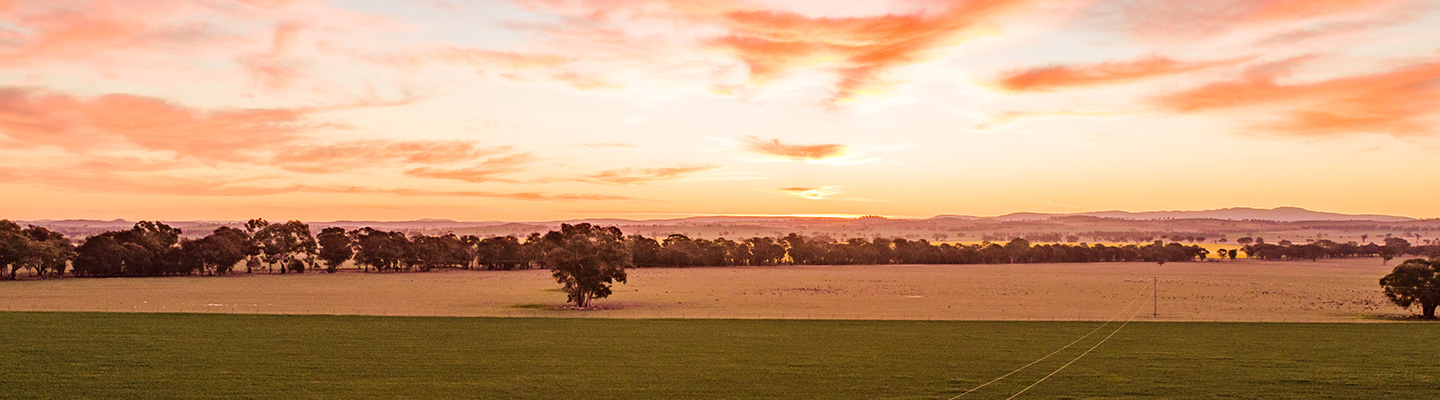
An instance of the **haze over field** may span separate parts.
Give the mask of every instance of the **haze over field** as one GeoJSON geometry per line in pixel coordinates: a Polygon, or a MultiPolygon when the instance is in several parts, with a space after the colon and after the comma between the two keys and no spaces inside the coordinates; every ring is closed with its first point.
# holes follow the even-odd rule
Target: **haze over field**
{"type": "Polygon", "coordinates": [[[240,0],[52,1],[0,0],[0,193],[0,208],[9,219],[243,220],[259,215],[275,220],[407,220],[420,219],[546,221],[604,217],[646,219],[712,215],[877,215],[918,218],[947,214],[993,216],[1022,212],[1058,213],[1296,206],[1337,213],[1440,217],[1436,134],[1440,113],[1440,13],[1435,2],[1398,0],[1056,1],[1014,0],[892,0],[857,2],[802,0],[511,0],[479,1],[240,0]]]}

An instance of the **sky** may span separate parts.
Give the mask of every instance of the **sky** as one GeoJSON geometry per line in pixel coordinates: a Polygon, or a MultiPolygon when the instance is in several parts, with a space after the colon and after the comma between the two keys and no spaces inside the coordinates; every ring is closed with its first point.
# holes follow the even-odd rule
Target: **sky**
{"type": "Polygon", "coordinates": [[[0,219],[366,219],[548,220],[590,217],[662,218],[698,215],[997,215],[1015,212],[1135,211],[1294,206],[1326,211],[1440,218],[1440,1],[1340,0],[953,0],[393,0],[0,0],[0,219]]]}

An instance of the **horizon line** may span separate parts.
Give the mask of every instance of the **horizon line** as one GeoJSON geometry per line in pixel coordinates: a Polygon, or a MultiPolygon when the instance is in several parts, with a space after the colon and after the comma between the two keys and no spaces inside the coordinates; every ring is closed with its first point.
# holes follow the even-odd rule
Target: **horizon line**
{"type": "MultiPolygon", "coordinates": [[[[551,223],[575,221],[613,219],[637,222],[658,221],[669,221],[696,218],[769,218],[856,220],[872,217],[894,220],[923,220],[947,217],[989,219],[1025,214],[1055,217],[1082,216],[1086,214],[1109,213],[1148,214],[1155,213],[1193,213],[1235,210],[1274,211],[1285,209],[1293,209],[1307,212],[1356,217],[1375,217],[1408,218],[1414,220],[1427,220],[1440,218],[1380,213],[1351,213],[1324,211],[1292,206],[1279,206],[1271,208],[1240,206],[1209,209],[1180,209],[1137,211],[1116,209],[1070,212],[1049,212],[1019,211],[986,216],[950,213],[936,214],[926,217],[903,215],[832,213],[804,213],[782,214],[747,213],[690,213],[640,212],[634,214],[667,214],[673,217],[645,218],[610,216],[597,216],[549,219],[526,219],[508,220],[504,219],[466,220],[432,217],[392,220],[347,219],[309,220],[315,222],[374,222],[387,223],[424,221],[466,223],[500,222],[507,223],[551,223]]],[[[39,218],[35,219],[13,219],[26,222],[97,221],[107,222],[120,221],[130,222],[139,221],[232,222],[243,222],[249,219],[141,219],[115,218],[108,219],[96,218],[39,218]]]]}

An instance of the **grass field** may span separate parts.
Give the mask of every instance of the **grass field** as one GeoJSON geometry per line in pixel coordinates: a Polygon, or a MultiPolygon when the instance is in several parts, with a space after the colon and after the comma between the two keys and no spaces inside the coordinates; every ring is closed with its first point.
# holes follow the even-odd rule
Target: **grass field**
{"type": "MultiPolygon", "coordinates": [[[[915,398],[946,399],[1037,359],[1096,329],[1097,322],[562,319],[116,313],[0,313],[0,398],[273,397],[298,398],[410,397],[561,398],[915,398]]],[[[1077,362],[1025,393],[1021,398],[1154,397],[1185,398],[1433,398],[1440,394],[1440,366],[1432,350],[1440,332],[1434,324],[1134,322],[1077,362]]],[[[1061,366],[1110,333],[1117,322],[1049,359],[962,398],[1005,398],[1061,366]]]]}

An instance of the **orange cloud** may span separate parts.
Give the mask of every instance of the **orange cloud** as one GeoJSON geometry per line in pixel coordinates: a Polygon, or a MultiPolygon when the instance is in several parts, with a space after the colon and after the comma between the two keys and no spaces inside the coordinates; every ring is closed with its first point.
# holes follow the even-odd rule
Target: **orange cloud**
{"type": "Polygon", "coordinates": [[[1262,25],[1333,19],[1357,18],[1368,19],[1395,12],[1404,12],[1405,6],[1421,3],[1411,0],[1219,0],[1213,1],[1155,0],[1151,1],[1115,3],[1106,6],[1114,11],[1111,23],[1128,27],[1137,36],[1154,39],[1171,39],[1178,36],[1185,37],[1214,34],[1262,25]]]}
{"type": "MultiPolygon", "coordinates": [[[[178,0],[149,0],[142,6],[122,1],[50,0],[1,4],[6,13],[0,14],[0,23],[20,28],[21,34],[6,39],[0,47],[0,65],[12,66],[45,61],[71,62],[109,56],[106,61],[119,62],[148,61],[138,56],[137,51],[156,50],[172,53],[179,49],[194,52],[230,48],[245,42],[252,33],[250,29],[229,29],[251,23],[258,10],[227,2],[202,2],[178,0]]],[[[280,6],[283,1],[268,1],[266,6],[280,6]]]]}
{"type": "Polygon", "coordinates": [[[239,57],[237,61],[243,70],[249,74],[257,85],[268,90],[276,91],[286,89],[309,77],[300,71],[301,62],[286,57],[293,47],[301,31],[306,28],[303,24],[292,21],[280,22],[274,27],[269,50],[263,53],[239,57]]]}
{"type": "Polygon", "coordinates": [[[416,177],[455,180],[474,183],[497,182],[514,182],[510,180],[499,177],[520,171],[535,160],[528,152],[488,158],[472,166],[451,169],[431,167],[421,167],[407,170],[405,175],[416,177]]]}
{"type": "Polygon", "coordinates": [[[1378,20],[1366,20],[1364,21],[1342,21],[1301,28],[1278,34],[1261,40],[1260,44],[1282,44],[1291,45],[1301,42],[1338,37],[1351,37],[1363,31],[1392,24],[1392,21],[1378,20]]]}
{"type": "Polygon", "coordinates": [[[321,145],[292,145],[279,150],[269,162],[294,171],[320,173],[332,173],[377,166],[412,165],[446,165],[465,164],[487,157],[481,164],[493,162],[495,166],[523,163],[532,160],[528,153],[510,154],[500,157],[493,157],[510,151],[510,147],[483,148],[474,142],[451,140],[416,141],[367,140],[321,145]]]}
{"type": "Polygon", "coordinates": [[[930,56],[933,50],[957,44],[963,34],[975,28],[989,17],[1028,6],[1029,1],[1009,0],[987,0],[951,4],[945,11],[934,15],[922,14],[843,18],[813,18],[794,13],[770,11],[735,11],[724,14],[720,20],[731,32],[714,41],[715,45],[730,50],[749,66],[752,79],[761,82],[786,71],[820,65],[833,67],[841,80],[836,86],[835,100],[850,99],[860,92],[886,85],[885,73],[897,66],[916,63],[930,56]]]}
{"type": "Polygon", "coordinates": [[[307,75],[301,72],[296,62],[266,57],[249,56],[240,58],[239,61],[242,67],[251,77],[255,84],[262,88],[274,91],[286,89],[305,79],[307,75]]]}
{"type": "MultiPolygon", "coordinates": [[[[447,140],[369,140],[316,144],[311,132],[327,125],[309,121],[314,113],[335,109],[201,110],[176,105],[160,99],[127,95],[108,95],[86,98],[30,89],[0,88],[0,139],[15,143],[11,148],[56,148],[73,155],[71,163],[31,169],[32,182],[87,190],[212,195],[261,195],[292,192],[364,192],[364,187],[349,187],[343,191],[325,187],[274,184],[274,171],[266,171],[260,166],[274,166],[287,171],[342,177],[355,170],[405,168],[408,176],[478,182],[502,181],[495,176],[516,172],[534,159],[529,153],[516,153],[508,146],[484,147],[473,141],[447,140]],[[266,184],[239,182],[226,173],[217,177],[197,177],[208,174],[222,161],[227,168],[262,173],[266,184]],[[133,150],[170,152],[171,156],[117,156],[133,150]],[[84,173],[57,173],[55,168],[84,173]],[[183,170],[184,178],[173,176],[183,170]]],[[[428,192],[414,188],[415,195],[433,195],[514,198],[513,194],[471,191],[428,192]]],[[[547,199],[551,197],[527,194],[522,197],[547,199]]]]}
{"type": "Polygon", "coordinates": [[[561,201],[596,201],[637,200],[633,197],[599,194],[555,193],[529,192],[502,192],[463,190],[431,190],[404,188],[333,187],[300,187],[295,191],[329,193],[372,194],[385,194],[409,196],[450,197],[474,197],[522,200],[561,201]]]}
{"type": "Polygon", "coordinates": [[[234,0],[236,1],[253,7],[269,9],[278,8],[282,8],[288,6],[305,2],[311,2],[311,0],[234,0]]]}
{"type": "Polygon", "coordinates": [[[846,155],[848,149],[845,145],[835,144],[801,145],[783,143],[778,138],[767,140],[752,136],[747,138],[744,147],[748,150],[756,153],[773,156],[795,161],[819,161],[842,157],[846,155]]]}
{"type": "Polygon", "coordinates": [[[1260,108],[1277,112],[1280,118],[1256,126],[1261,130],[1307,135],[1359,133],[1379,133],[1401,136],[1436,133],[1440,111],[1440,63],[1432,62],[1370,75],[1354,76],[1306,83],[1283,84],[1276,81],[1285,74],[1283,65],[1260,70],[1241,80],[1216,83],[1160,97],[1155,101],[1162,107],[1181,112],[1203,112],[1227,109],[1260,108]]]}
{"type": "Polygon", "coordinates": [[[77,192],[106,193],[128,193],[154,195],[158,194],[182,196],[264,196],[297,193],[351,194],[362,195],[392,195],[412,197],[466,197],[537,201],[595,201],[636,200],[632,197],[600,194],[486,191],[472,190],[442,190],[334,185],[268,185],[252,180],[217,177],[178,177],[158,175],[149,175],[139,178],[103,170],[78,170],[46,169],[21,171],[0,167],[0,176],[12,183],[25,183],[77,192]]]}
{"type": "Polygon", "coordinates": [[[573,17],[568,24],[558,27],[540,27],[545,33],[601,43],[608,48],[616,42],[631,44],[620,48],[651,47],[656,38],[633,36],[622,29],[608,28],[617,21],[657,20],[665,23],[714,28],[723,31],[718,35],[702,35],[700,40],[711,48],[739,60],[747,67],[751,84],[761,85],[774,78],[796,70],[817,67],[832,71],[838,78],[831,101],[849,100],[862,93],[883,89],[895,83],[886,75],[897,67],[918,63],[933,57],[937,50],[953,46],[993,29],[991,22],[996,17],[1033,11],[1043,2],[1031,0],[982,0],[936,3],[938,11],[858,17],[813,17],[794,12],[763,8],[749,3],[719,0],[616,0],[601,2],[583,2],[559,0],[528,0],[521,3],[533,9],[558,12],[573,17]]]}
{"type": "Polygon", "coordinates": [[[1243,22],[1263,22],[1296,20],[1309,18],[1348,14],[1363,11],[1368,11],[1399,2],[1383,0],[1272,0],[1270,1],[1252,1],[1254,7],[1247,14],[1243,22]]]}
{"type": "Polygon", "coordinates": [[[1220,66],[1235,65],[1249,60],[1249,58],[1199,62],[1183,62],[1157,56],[1132,61],[1099,63],[1095,64],[1061,65],[1014,70],[1002,73],[998,83],[1002,88],[1012,91],[1043,91],[1082,86],[1122,83],[1155,77],[1179,74],[1220,66]]]}
{"type": "Polygon", "coordinates": [[[677,179],[693,175],[697,173],[716,169],[721,167],[716,165],[682,165],[682,166],[658,168],[624,168],[608,170],[587,176],[584,180],[619,185],[633,185],[651,182],[677,179]]]}
{"type": "Polygon", "coordinates": [[[391,83],[402,86],[409,81],[398,77],[372,77],[361,83],[343,74],[315,74],[308,70],[360,69],[370,67],[353,55],[337,50],[364,39],[368,51],[402,45],[380,40],[368,34],[395,26],[387,17],[349,11],[314,0],[287,1],[283,0],[253,1],[248,4],[234,1],[146,0],[141,7],[132,2],[109,0],[48,0],[9,4],[0,15],[0,71],[32,74],[38,77],[55,76],[94,82],[124,82],[131,85],[149,84],[163,87],[181,82],[203,81],[223,88],[252,86],[268,93],[293,88],[309,88],[310,99],[356,97],[383,89],[391,83]]]}
{"type": "Polygon", "coordinates": [[[57,93],[15,88],[0,88],[0,133],[22,143],[58,147],[77,153],[133,146],[150,150],[170,151],[180,155],[219,160],[235,160],[249,158],[248,151],[297,140],[301,132],[316,127],[304,120],[314,109],[262,109],[203,111],[177,105],[155,98],[117,94],[106,95],[90,98],[79,98],[57,93]]]}
{"type": "Polygon", "coordinates": [[[558,66],[573,62],[574,58],[553,54],[535,54],[489,50],[466,47],[448,46],[436,48],[417,50],[371,56],[369,58],[376,61],[411,68],[421,67],[433,64],[447,64],[464,65],[481,70],[496,70],[505,71],[558,66]]]}

